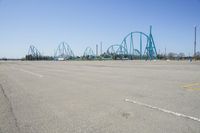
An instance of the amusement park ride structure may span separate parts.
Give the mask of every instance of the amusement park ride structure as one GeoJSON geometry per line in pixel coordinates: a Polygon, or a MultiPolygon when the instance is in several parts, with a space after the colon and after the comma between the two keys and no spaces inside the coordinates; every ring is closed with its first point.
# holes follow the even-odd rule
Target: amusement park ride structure
{"type": "Polygon", "coordinates": [[[33,57],[37,57],[41,56],[41,53],[39,51],[35,46],[31,45],[30,46],[28,51],[28,55],[29,55],[33,57]]]}
{"type": "Polygon", "coordinates": [[[121,43],[122,44],[116,44],[112,45],[107,49],[107,53],[113,55],[123,58],[126,57],[133,59],[136,58],[140,58],[140,59],[144,58],[152,60],[157,58],[157,53],[153,37],[152,32],[152,26],[150,26],[150,31],[149,35],[146,34],[142,32],[138,31],[132,32],[125,36],[121,43]],[[139,50],[137,49],[136,48],[138,42],[139,44],[139,50]],[[139,35],[139,40],[137,40],[138,38],[139,35]]]}
{"type": "MultiPolygon", "coordinates": [[[[109,46],[105,54],[108,56],[119,58],[121,59],[125,58],[130,59],[147,59],[152,60],[157,58],[157,53],[155,44],[152,33],[152,26],[150,26],[150,31],[148,35],[142,32],[138,31],[131,32],[123,38],[122,42],[120,44],[116,44],[109,46]]],[[[61,42],[58,46],[54,54],[54,59],[57,60],[64,60],[75,59],[75,56],[72,50],[69,45],[65,42],[61,42]]],[[[82,57],[84,58],[82,59],[96,59],[94,58],[98,56],[96,55],[95,55],[93,50],[89,47],[87,47],[84,52],[82,57]]],[[[32,45],[31,45],[28,52],[28,55],[30,55],[33,57],[35,57],[42,56],[38,50],[32,45]]]]}
{"type": "Polygon", "coordinates": [[[83,59],[94,59],[95,57],[94,51],[93,51],[91,47],[87,47],[84,52],[83,55],[83,59]]]}
{"type": "Polygon", "coordinates": [[[58,47],[55,52],[54,55],[54,59],[57,60],[64,60],[73,59],[74,58],[74,54],[69,45],[65,42],[61,42],[58,46],[58,47]]]}

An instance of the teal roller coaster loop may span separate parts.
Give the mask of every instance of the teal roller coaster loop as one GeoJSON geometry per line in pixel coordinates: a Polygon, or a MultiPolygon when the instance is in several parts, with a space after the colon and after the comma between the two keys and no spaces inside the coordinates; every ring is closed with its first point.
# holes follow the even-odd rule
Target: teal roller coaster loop
{"type": "Polygon", "coordinates": [[[157,57],[157,53],[154,41],[152,34],[152,26],[150,26],[150,31],[149,35],[146,34],[142,32],[138,31],[132,32],[125,36],[121,43],[122,44],[112,45],[107,49],[107,54],[116,55],[120,55],[130,57],[133,59],[136,58],[140,58],[141,60],[144,56],[147,59],[151,59],[149,60],[156,59],[157,57]],[[140,50],[136,49],[136,46],[137,36],[139,36],[139,49],[140,50]]]}
{"type": "Polygon", "coordinates": [[[134,32],[132,32],[128,34],[128,35],[124,37],[123,42],[122,40],[121,45],[125,47],[127,49],[128,53],[128,55],[130,55],[134,57],[135,56],[138,54],[138,50],[139,51],[139,55],[141,59],[142,57],[142,49],[143,41],[142,41],[144,37],[146,39],[146,43],[145,45],[149,44],[148,43],[148,39],[149,39],[148,35],[145,34],[145,33],[137,31],[134,32]],[[136,35],[139,35],[140,38],[139,42],[140,40],[140,50],[135,49],[134,40],[136,39],[136,35]],[[134,52],[137,51],[137,53],[134,52]]]}
{"type": "Polygon", "coordinates": [[[121,45],[117,44],[113,45],[112,45],[107,49],[107,53],[111,55],[127,55],[128,53],[127,48],[121,45]]]}
{"type": "Polygon", "coordinates": [[[95,57],[95,55],[91,47],[87,47],[84,52],[83,55],[83,57],[95,57]]]}
{"type": "Polygon", "coordinates": [[[56,59],[56,60],[60,58],[64,59],[65,60],[69,59],[74,58],[74,54],[69,45],[65,42],[61,42],[58,46],[58,47],[55,52],[54,55],[54,59],[56,59]]]}
{"type": "Polygon", "coordinates": [[[41,56],[41,54],[37,48],[35,46],[31,45],[30,46],[28,51],[28,55],[31,55],[33,57],[37,57],[41,56]]]}

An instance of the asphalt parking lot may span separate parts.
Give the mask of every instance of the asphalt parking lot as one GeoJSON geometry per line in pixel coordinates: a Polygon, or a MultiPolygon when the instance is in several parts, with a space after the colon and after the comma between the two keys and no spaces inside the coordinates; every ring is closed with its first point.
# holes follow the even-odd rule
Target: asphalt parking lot
{"type": "Polygon", "coordinates": [[[200,62],[176,61],[65,61],[35,61],[31,62],[25,61],[9,61],[7,62],[0,62],[0,133],[92,133],[162,133],[200,133],[200,62]]]}

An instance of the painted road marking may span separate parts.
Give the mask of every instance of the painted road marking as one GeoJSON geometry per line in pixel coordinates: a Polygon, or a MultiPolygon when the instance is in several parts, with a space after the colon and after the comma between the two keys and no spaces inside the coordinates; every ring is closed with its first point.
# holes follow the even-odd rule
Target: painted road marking
{"type": "Polygon", "coordinates": [[[186,88],[196,86],[200,85],[200,83],[190,83],[192,84],[187,84],[182,87],[186,88]]]}
{"type": "Polygon", "coordinates": [[[160,111],[166,113],[171,114],[176,116],[185,118],[199,122],[200,122],[200,118],[198,118],[194,117],[179,113],[168,110],[154,106],[149,105],[147,104],[132,100],[128,99],[125,99],[126,102],[132,103],[146,107],[152,109],[160,111]]]}
{"type": "Polygon", "coordinates": [[[186,89],[193,90],[200,90],[200,83],[190,83],[192,84],[187,84],[183,86],[182,87],[186,89]]]}
{"type": "Polygon", "coordinates": [[[18,69],[21,71],[35,76],[42,78],[43,76],[43,75],[36,73],[26,70],[22,69],[18,69]]]}
{"type": "Polygon", "coordinates": [[[44,77],[43,75],[36,73],[23,69],[19,69],[12,67],[11,68],[15,70],[19,70],[26,73],[36,76],[41,78],[44,77]]]}

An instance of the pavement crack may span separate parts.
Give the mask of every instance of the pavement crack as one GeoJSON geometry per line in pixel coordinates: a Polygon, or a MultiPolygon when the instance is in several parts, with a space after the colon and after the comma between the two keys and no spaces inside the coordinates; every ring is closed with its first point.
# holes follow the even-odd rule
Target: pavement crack
{"type": "MultiPolygon", "coordinates": [[[[0,92],[1,90],[4,98],[5,98],[9,105],[9,109],[11,113],[12,116],[11,116],[14,120],[14,124],[16,125],[14,125],[18,131],[19,133],[20,131],[20,127],[19,129],[18,121],[14,113],[13,109],[12,104],[4,89],[1,83],[0,85],[0,92]]],[[[0,128],[0,133],[1,133],[1,129],[0,128]]]]}

